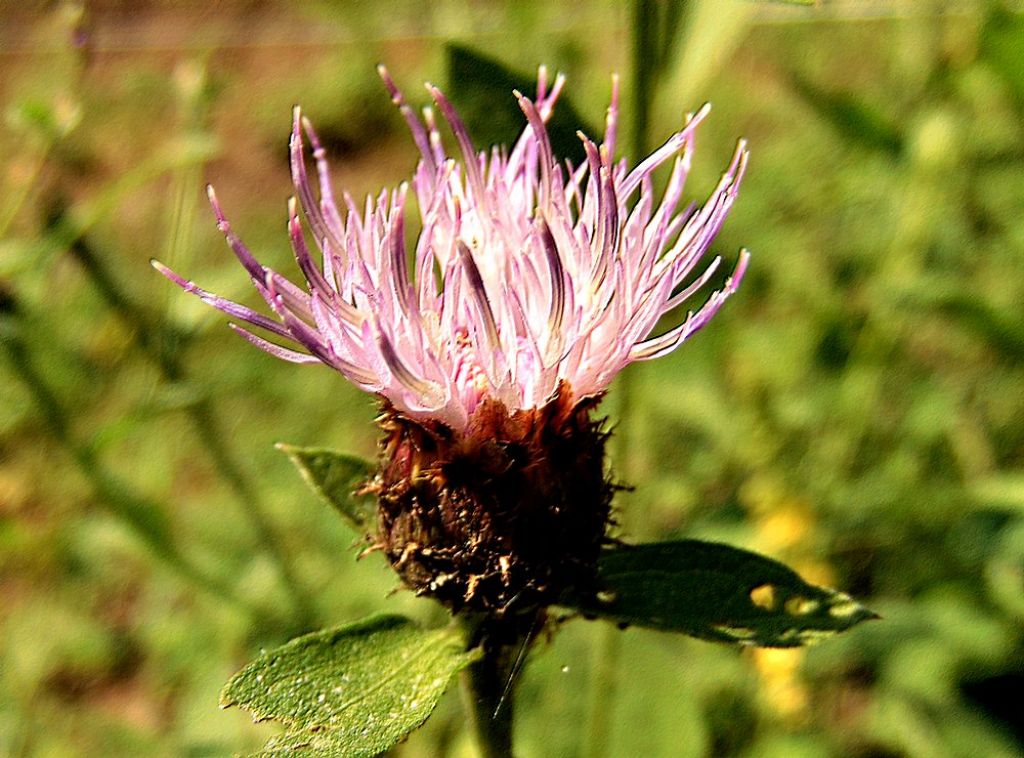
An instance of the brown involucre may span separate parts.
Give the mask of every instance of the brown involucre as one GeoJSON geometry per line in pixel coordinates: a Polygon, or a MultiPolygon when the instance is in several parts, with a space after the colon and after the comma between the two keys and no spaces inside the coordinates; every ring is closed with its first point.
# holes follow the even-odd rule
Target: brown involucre
{"type": "Polygon", "coordinates": [[[547,405],[510,414],[499,402],[488,398],[475,411],[465,431],[456,431],[438,422],[410,420],[387,403],[379,422],[385,433],[380,443],[381,467],[377,481],[379,544],[405,584],[419,594],[435,597],[455,612],[481,612],[493,617],[551,605],[569,587],[584,591],[595,585],[596,562],[609,525],[611,497],[615,488],[604,469],[604,448],[608,436],[602,420],[592,420],[589,414],[601,398],[574,399],[570,388],[563,383],[547,405]]]}

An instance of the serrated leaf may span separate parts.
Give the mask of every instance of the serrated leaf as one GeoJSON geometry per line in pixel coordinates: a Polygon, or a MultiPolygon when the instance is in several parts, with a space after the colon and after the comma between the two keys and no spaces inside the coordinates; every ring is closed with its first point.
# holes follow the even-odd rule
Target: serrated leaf
{"type": "Polygon", "coordinates": [[[620,623],[683,633],[708,640],[766,647],[794,647],[813,643],[877,616],[841,592],[811,585],[785,565],[763,556],[724,545],[693,540],[620,547],[606,551],[598,562],[601,591],[592,597],[571,597],[564,604],[588,615],[620,623]]]}
{"type": "Polygon", "coordinates": [[[364,532],[373,527],[376,501],[372,494],[358,494],[361,487],[372,478],[374,471],[373,464],[361,458],[326,449],[300,447],[280,443],[276,446],[288,455],[307,483],[357,531],[364,532]]]}
{"type": "Polygon", "coordinates": [[[302,636],[277,649],[261,655],[232,678],[221,693],[221,707],[240,706],[251,712],[255,721],[276,720],[286,725],[286,732],[270,740],[260,755],[281,755],[301,750],[307,754],[351,758],[376,755],[396,744],[428,718],[454,675],[475,659],[455,627],[427,631],[402,616],[386,615],[302,636]]]}

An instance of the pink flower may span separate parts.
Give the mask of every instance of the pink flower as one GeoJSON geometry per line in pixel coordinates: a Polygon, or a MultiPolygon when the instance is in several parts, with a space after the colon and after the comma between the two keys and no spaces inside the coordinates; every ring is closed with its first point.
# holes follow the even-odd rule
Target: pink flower
{"type": "Polygon", "coordinates": [[[553,156],[545,126],[565,81],[559,75],[550,86],[541,67],[535,101],[515,92],[527,123],[514,148],[478,152],[456,111],[438,88],[427,87],[460,147],[457,159],[447,155],[430,108],[420,121],[382,66],[379,73],[410,127],[421,157],[411,182],[422,226],[410,256],[406,241],[407,183],[367,201],[362,211],[344,194],[342,213],[334,197],[324,150],[309,122],[296,109],[290,144],[292,176],[299,200],[289,203],[289,231],[304,287],[261,265],[231,229],[211,188],[209,194],[219,227],[278,320],[212,294],[155,262],[165,276],[230,316],[300,349],[287,348],[232,323],[245,338],[276,357],[299,363],[323,362],[363,389],[381,395],[410,420],[436,420],[456,430],[464,429],[484,398],[500,401],[509,414],[542,406],[563,386],[578,400],[600,394],[626,365],[670,353],[709,321],[740,282],[749,257],[745,251],[724,287],[662,334],[653,333],[660,320],[694,298],[721,262],[717,257],[695,278],[691,277],[724,220],[737,193],[748,155],[743,143],[704,206],[679,206],[698,127],[709,107],[688,118],[683,128],[634,168],[614,159],[617,121],[617,81],[614,85],[602,144],[580,135],[588,158],[580,167],[553,156]],[[656,193],[651,178],[654,169],[672,159],[674,168],[663,194],[656,193]],[[304,137],[309,141],[316,168],[315,180],[307,171],[304,137]],[[306,237],[319,249],[316,263],[306,237]]]}

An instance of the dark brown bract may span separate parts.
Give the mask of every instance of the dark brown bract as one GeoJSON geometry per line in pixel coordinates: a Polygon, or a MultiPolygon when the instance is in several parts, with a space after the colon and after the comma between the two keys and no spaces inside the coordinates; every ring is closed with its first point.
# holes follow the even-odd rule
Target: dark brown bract
{"type": "Polygon", "coordinates": [[[546,606],[556,601],[565,588],[593,586],[596,564],[609,521],[612,486],[604,469],[605,432],[602,420],[592,420],[589,414],[600,398],[576,399],[564,384],[544,407],[509,413],[498,401],[486,399],[476,410],[464,432],[457,432],[438,422],[415,422],[387,405],[380,421],[383,431],[379,488],[379,538],[381,546],[405,584],[419,594],[433,596],[454,611],[479,612],[494,616],[546,606]]]}

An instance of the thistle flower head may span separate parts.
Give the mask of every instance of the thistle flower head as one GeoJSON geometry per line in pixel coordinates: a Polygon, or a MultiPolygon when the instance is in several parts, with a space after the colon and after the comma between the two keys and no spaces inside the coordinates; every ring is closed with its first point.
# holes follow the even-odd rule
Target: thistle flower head
{"type": "Polygon", "coordinates": [[[580,166],[555,159],[546,129],[564,80],[549,81],[541,68],[535,100],[515,92],[527,126],[512,148],[477,152],[461,119],[440,90],[427,88],[456,139],[457,157],[447,155],[432,109],[417,117],[383,67],[380,73],[422,154],[411,183],[367,200],[362,210],[345,194],[338,209],[322,144],[296,108],[289,153],[297,199],[289,203],[289,235],[305,283],[302,287],[260,264],[232,230],[211,189],[210,198],[221,230],[277,319],[209,293],[162,266],[156,267],[179,285],[248,326],[233,327],[257,346],[286,361],[326,363],[366,390],[383,396],[379,472],[367,486],[378,494],[377,527],[372,537],[410,589],[436,598],[452,608],[511,618],[551,605],[567,587],[593,588],[600,549],[606,539],[613,488],[604,464],[606,432],[589,414],[615,375],[630,362],[658,357],[675,349],[709,320],[738,285],[748,260],[745,252],[725,285],[663,333],[654,334],[660,320],[693,298],[717,269],[718,259],[693,275],[734,200],[748,157],[743,143],[704,207],[680,204],[703,109],[632,170],[624,160],[614,161],[617,124],[617,83],[613,87],[602,144],[580,134],[586,158],[580,166]],[[409,249],[406,211],[412,189],[421,227],[409,249]],[[655,192],[652,173],[669,160],[673,168],[663,193],[655,192]],[[315,173],[307,167],[306,151],[311,149],[315,173]]]}
{"type": "Polygon", "coordinates": [[[290,201],[288,228],[295,256],[306,283],[300,287],[259,262],[231,229],[211,188],[210,197],[220,229],[277,319],[212,294],[156,263],[161,273],[245,325],[232,327],[271,355],[297,363],[320,362],[332,366],[360,388],[383,396],[395,410],[412,420],[436,422],[464,431],[483,402],[496,401],[511,415],[547,404],[564,388],[577,400],[599,395],[628,363],[668,354],[706,324],[739,283],[748,262],[744,251],[727,283],[665,332],[654,334],[661,319],[691,302],[719,265],[719,258],[694,274],[732,204],[748,159],[743,143],[704,206],[680,204],[698,129],[708,107],[687,118],[683,128],[633,168],[616,159],[617,83],[613,85],[604,138],[600,145],[580,133],[587,160],[577,166],[554,157],[545,127],[565,82],[560,75],[551,82],[541,67],[535,99],[515,93],[527,125],[512,148],[478,152],[454,107],[436,87],[427,88],[459,145],[455,158],[446,152],[432,109],[416,115],[383,67],[380,75],[410,128],[421,155],[411,183],[369,199],[361,210],[348,195],[335,199],[323,147],[311,125],[296,108],[290,145],[292,175],[298,200],[290,201]],[[421,229],[410,247],[406,226],[410,188],[415,197],[421,229]],[[673,166],[664,192],[656,192],[651,174],[669,160],[673,166]],[[307,167],[306,149],[311,149],[315,173],[307,167]]]}

